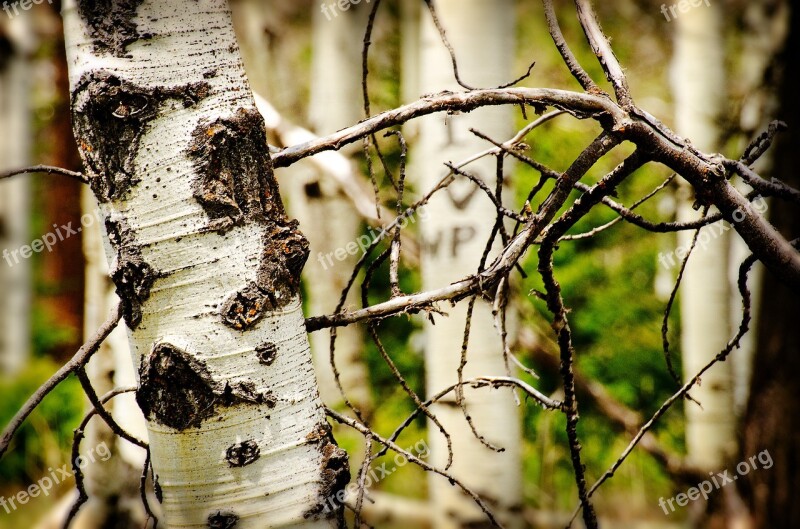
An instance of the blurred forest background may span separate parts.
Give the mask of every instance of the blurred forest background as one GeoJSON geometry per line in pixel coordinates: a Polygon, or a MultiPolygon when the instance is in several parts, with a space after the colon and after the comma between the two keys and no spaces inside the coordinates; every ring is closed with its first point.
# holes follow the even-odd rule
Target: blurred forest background
{"type": "MultiPolygon", "coordinates": [[[[594,497],[601,518],[610,527],[663,528],[700,526],[733,527],[738,515],[757,503],[759,486],[789,503],[797,497],[799,432],[796,422],[798,406],[798,305],[797,298],[757,267],[750,280],[756,307],[751,334],[720,370],[729,410],[723,421],[692,417],[691,402],[675,406],[654,426],[650,450],[638,448],[594,497]],[[719,472],[768,448],[775,467],[756,471],[731,499],[726,488],[667,515],[659,504],[698,482],[680,469],[684,463],[719,472]],[[702,460],[687,443],[690,421],[707,421],[697,429],[720,459],[702,460]]],[[[788,1],[711,0],[673,16],[654,0],[616,0],[595,5],[639,105],[691,140],[694,120],[710,122],[714,145],[699,148],[738,159],[748,143],[774,118],[788,121],[790,129],[758,167],[767,179],[790,166],[797,150],[797,101],[781,97],[797,70],[782,50],[796,39],[797,17],[788,1]],[[678,102],[715,110],[711,117],[682,117],[678,102]]],[[[662,318],[680,267],[661,261],[686,242],[673,233],[651,234],[623,222],[593,237],[562,243],[554,268],[571,313],[580,382],[582,455],[592,482],[617,460],[635,430],[677,390],[662,354],[662,318]]],[[[252,85],[288,122],[323,134],[345,125],[330,113],[352,123],[361,118],[361,50],[369,3],[323,13],[319,0],[231,0],[243,54],[252,85]],[[347,42],[339,52],[323,32],[357,11],[347,42]],[[341,53],[352,66],[339,74],[325,71],[313,57],[341,53]],[[345,113],[335,95],[346,92],[356,103],[345,113]]],[[[0,424],[5,425],[33,391],[76,351],[105,317],[109,304],[96,242],[87,229],[17,263],[0,262],[0,424]]],[[[0,11],[0,171],[37,163],[81,170],[71,130],[63,34],[57,3],[43,3],[12,17],[0,11]]],[[[576,506],[576,490],[562,416],[523,402],[521,434],[521,517],[528,527],[562,527],[576,506]]],[[[687,346],[704,335],[723,334],[720,349],[735,331],[742,310],[735,286],[738,266],[747,253],[731,229],[696,256],[710,274],[685,284],[669,317],[668,337],[676,370],[681,374],[687,346]],[[695,320],[695,337],[682,336],[695,320]]],[[[79,383],[71,378],[61,385],[31,417],[0,464],[0,496],[10,497],[68,461],[72,434],[87,409],[79,383]]],[[[60,176],[39,174],[0,181],[0,248],[15,249],[69,222],[78,227],[95,206],[79,183],[60,176]]],[[[423,93],[414,89],[423,4],[405,0],[385,0],[376,17],[369,62],[369,87],[373,114],[417,99],[423,93]]],[[[380,222],[347,203],[352,199],[311,167],[281,183],[283,195],[313,244],[304,284],[308,316],[332,311],[335,302],[318,298],[337,295],[342,279],[333,275],[346,264],[319,268],[314,236],[324,251],[325,232],[314,226],[307,198],[319,193],[339,200],[328,203],[351,227],[331,227],[359,235],[380,222]]],[[[541,377],[519,376],[553,398],[559,398],[558,361],[546,305],[529,291],[540,289],[535,251],[523,263],[528,276],[515,284],[513,352],[541,377]]],[[[349,363],[358,364],[344,382],[354,402],[368,410],[374,430],[388,433],[415,409],[374,346],[356,331],[347,343],[349,363]]],[[[502,3],[516,10],[512,78],[536,63],[524,86],[578,89],[551,41],[540,2],[530,0],[502,3]]],[[[548,166],[562,171],[596,134],[595,125],[558,117],[539,128],[527,139],[532,157],[548,166]]],[[[425,394],[424,317],[392,318],[381,324],[381,335],[399,369],[416,392],[425,394]]],[[[371,488],[403,502],[400,511],[423,513],[429,485],[424,470],[407,464],[371,488]]],[[[0,528],[34,527],[72,490],[64,483],[10,514],[0,509],[0,528]]],[[[643,217],[664,222],[677,219],[693,200],[674,180],[663,193],[636,209],[643,217]]],[[[568,41],[595,80],[604,77],[575,20],[574,7],[563,2],[558,15],[568,41]]],[[[620,190],[617,202],[631,205],[670,174],[650,164],[620,190]]],[[[539,177],[533,169],[519,163],[510,168],[516,210],[539,177]]],[[[798,236],[798,215],[790,206],[768,203],[768,215],[789,239],[798,236]]],[[[569,233],[583,233],[617,218],[611,209],[596,209],[569,233]]],[[[357,471],[364,442],[348,431],[336,433],[357,471]]],[[[420,418],[403,435],[400,444],[407,447],[427,438],[427,424],[420,418]]],[[[423,281],[416,266],[401,268],[401,285],[406,292],[418,291],[423,281]]],[[[357,149],[346,152],[363,172],[360,188],[372,193],[363,155],[357,149]]],[[[371,295],[384,300],[390,287],[385,269],[373,282],[371,295]]],[[[609,156],[589,173],[592,182],[613,168],[622,158],[609,156]]],[[[380,141],[388,161],[396,165],[400,152],[396,141],[380,141]]],[[[377,178],[384,207],[394,208],[390,182],[377,178]]],[[[292,140],[285,127],[272,129],[274,144],[292,140]]],[[[414,125],[405,128],[413,166],[414,125]]],[[[395,527],[425,526],[431,522],[399,520],[395,527]]],[[[785,169],[781,176],[796,187],[799,176],[785,169]]],[[[412,222],[407,229],[413,241],[420,230],[412,222]]],[[[497,35],[475,33],[477,43],[497,35]]],[[[334,397],[322,392],[330,405],[342,406],[334,397]]],[[[516,112],[517,131],[527,122],[516,112]]]]}

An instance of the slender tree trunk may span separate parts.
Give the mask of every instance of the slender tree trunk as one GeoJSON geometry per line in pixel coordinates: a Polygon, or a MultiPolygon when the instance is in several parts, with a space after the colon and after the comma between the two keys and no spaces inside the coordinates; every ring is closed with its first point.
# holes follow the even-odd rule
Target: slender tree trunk
{"type": "MultiPolygon", "coordinates": [[[[720,124],[725,102],[724,43],[721,30],[722,8],[717,3],[676,19],[675,53],[672,74],[675,99],[677,132],[690,140],[697,148],[706,152],[719,151],[720,124]]],[[[714,226],[702,229],[696,248],[688,263],[681,288],[681,339],[684,378],[688,380],[723,349],[730,337],[729,313],[730,291],[728,275],[729,236],[714,226]]],[[[717,365],[704,376],[702,383],[690,392],[702,407],[691,401],[686,402],[686,436],[688,456],[692,463],[709,471],[723,469],[728,458],[735,453],[735,416],[733,408],[731,361],[717,365]]],[[[685,221],[697,218],[698,213],[691,208],[694,199],[688,186],[680,189],[678,204],[678,220],[685,221]]],[[[679,232],[678,248],[689,249],[693,232],[679,232]]],[[[676,267],[681,254],[676,250],[676,267]]]]}
{"type": "MultiPolygon", "coordinates": [[[[452,436],[454,459],[452,473],[486,499],[507,527],[518,527],[521,517],[521,431],[519,411],[509,390],[476,393],[467,389],[465,396],[468,412],[480,434],[506,451],[497,453],[484,446],[473,434],[459,406],[450,401],[433,406],[432,410],[452,436]]],[[[494,205],[473,183],[461,178],[431,200],[421,226],[423,245],[421,262],[423,289],[439,288],[475,272],[496,215],[494,205]]],[[[484,0],[444,0],[437,3],[439,14],[459,59],[459,72],[466,82],[475,86],[497,86],[512,78],[515,35],[514,2],[507,0],[491,2],[484,0]]],[[[502,142],[513,136],[513,109],[478,109],[466,115],[436,116],[419,120],[419,140],[413,155],[423,191],[431,188],[447,170],[442,164],[448,161],[455,163],[488,147],[469,132],[471,126],[502,142]]],[[[465,303],[448,309],[449,316],[426,328],[425,360],[427,393],[432,395],[456,382],[467,308],[465,303]]],[[[478,299],[472,321],[464,378],[506,374],[500,338],[494,327],[490,304],[478,299]]],[[[434,528],[489,527],[488,522],[472,501],[446,480],[432,475],[429,479],[430,497],[434,513],[434,528]]],[[[457,90],[449,57],[427,11],[422,9],[420,91],[426,93],[450,89],[457,90]]],[[[431,461],[443,467],[447,461],[447,445],[435,425],[429,424],[431,461]]],[[[469,165],[465,169],[495,188],[495,159],[490,157],[469,165]]]]}
{"type": "Polygon", "coordinates": [[[255,106],[245,77],[226,2],[222,0],[157,2],[65,3],[64,11],[75,135],[105,221],[111,273],[121,299],[134,363],[139,376],[138,402],[146,418],[157,493],[169,527],[195,528],[336,527],[342,510],[326,510],[323,503],[349,480],[346,454],[334,444],[317,391],[299,297],[299,276],[309,249],[295,222],[286,219],[269,158],[263,121],[255,106]]]}
{"type": "MultiPolygon", "coordinates": [[[[0,373],[10,376],[19,372],[26,364],[30,353],[30,322],[32,291],[30,262],[26,262],[13,252],[30,243],[31,184],[29,179],[22,178],[0,182],[0,247],[3,251],[3,259],[0,263],[0,289],[3,293],[0,309],[0,373]]],[[[33,39],[28,19],[21,17],[17,19],[0,23],[0,129],[3,133],[3,138],[0,142],[0,170],[24,167],[30,160],[32,131],[31,126],[32,118],[29,98],[31,73],[30,56],[33,52],[33,39]]]]}

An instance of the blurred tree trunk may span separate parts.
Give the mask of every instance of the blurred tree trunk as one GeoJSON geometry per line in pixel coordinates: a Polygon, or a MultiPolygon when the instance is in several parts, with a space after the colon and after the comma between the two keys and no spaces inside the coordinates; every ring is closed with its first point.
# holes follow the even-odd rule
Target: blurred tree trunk
{"type": "MultiPolygon", "coordinates": [[[[0,266],[0,343],[0,375],[13,376],[23,369],[30,355],[31,343],[31,309],[32,297],[31,264],[29,260],[20,259],[18,252],[20,247],[30,244],[31,184],[29,179],[23,177],[0,182],[0,250],[4,251],[0,266]]],[[[20,17],[9,21],[0,19],[0,135],[0,170],[24,167],[30,163],[32,133],[31,129],[32,119],[29,83],[32,77],[31,58],[33,51],[34,40],[28,17],[20,17]]]]}
{"type": "MultiPolygon", "coordinates": [[[[765,271],[760,312],[757,324],[757,342],[750,394],[743,430],[742,459],[766,451],[775,463],[771,468],[749,473],[743,483],[757,529],[800,527],[800,504],[797,500],[797,492],[800,488],[800,414],[800,358],[800,296],[765,271]]],[[[800,185],[800,149],[800,104],[796,95],[800,76],[796,51],[800,45],[800,10],[793,4],[790,9],[789,35],[784,48],[769,72],[767,82],[780,86],[779,96],[780,108],[776,115],[788,124],[788,130],[779,136],[774,147],[774,177],[796,188],[800,185]]],[[[772,201],[769,212],[770,220],[789,241],[800,237],[800,215],[796,204],[780,201],[772,201]]]]}
{"type": "MultiPolygon", "coordinates": [[[[674,22],[676,30],[672,76],[675,101],[677,132],[691,141],[694,146],[705,152],[720,151],[721,121],[726,103],[724,42],[722,32],[722,8],[716,3],[707,8],[694,10],[690,15],[678,17],[674,22]]],[[[701,232],[687,266],[680,292],[681,326],[681,341],[684,380],[688,380],[724,348],[731,335],[729,320],[731,295],[728,277],[729,236],[714,227],[706,227],[701,232]]],[[[735,452],[735,416],[733,409],[731,361],[715,365],[691,393],[702,406],[690,401],[685,404],[687,449],[689,460],[694,464],[709,471],[722,469],[735,452]]],[[[699,214],[691,207],[695,199],[688,184],[679,189],[678,219],[683,222],[698,218],[699,214]]],[[[688,249],[694,232],[679,232],[678,248],[688,249]]],[[[680,262],[679,255],[674,259],[677,267],[680,262]]]]}
{"type": "MultiPolygon", "coordinates": [[[[466,406],[478,432],[505,452],[497,453],[484,446],[473,434],[454,398],[430,407],[452,437],[454,458],[452,474],[481,495],[507,527],[517,527],[521,522],[521,418],[510,390],[481,391],[466,389],[465,395],[466,406]]],[[[459,176],[456,182],[432,199],[420,224],[422,237],[421,264],[423,290],[438,288],[474,273],[487,241],[496,213],[493,204],[473,183],[459,176]]],[[[514,2],[510,0],[491,2],[484,0],[443,0],[436,3],[440,17],[459,60],[459,71],[465,82],[480,87],[496,86],[512,79],[515,44],[514,2]]],[[[487,148],[487,143],[468,132],[471,126],[501,142],[513,136],[513,108],[478,109],[465,115],[437,115],[419,120],[419,138],[412,154],[422,193],[432,188],[448,170],[441,164],[449,161],[454,163],[487,148]]],[[[426,327],[425,361],[427,394],[433,395],[456,382],[467,308],[466,303],[446,309],[449,315],[426,327]]],[[[494,327],[491,304],[478,299],[472,320],[464,378],[506,374],[500,337],[494,327]]],[[[434,527],[445,529],[488,527],[489,523],[473,502],[441,476],[429,475],[430,500],[434,511],[434,527]]],[[[419,92],[426,93],[461,89],[455,82],[450,59],[427,10],[422,9],[419,92]]],[[[447,463],[447,446],[437,427],[429,423],[431,462],[441,468],[447,463]]],[[[495,188],[496,160],[488,157],[466,166],[467,171],[484,180],[491,189],[495,188]]]]}
{"type": "MultiPolygon", "coordinates": [[[[359,214],[337,184],[317,170],[305,170],[305,176],[292,183],[290,201],[310,243],[311,257],[304,271],[306,284],[315,286],[309,294],[309,305],[311,314],[329,314],[333,311],[357,261],[362,255],[348,253],[344,261],[334,257],[351,243],[357,241],[363,224],[359,214]]],[[[332,19],[315,9],[313,17],[312,80],[308,120],[312,131],[320,135],[329,134],[359,121],[362,116],[360,90],[362,41],[370,5],[353,5],[332,19]]],[[[336,362],[343,390],[351,402],[369,414],[372,407],[368,374],[363,361],[364,339],[360,326],[350,326],[337,329],[336,362]]],[[[311,346],[323,401],[334,406],[341,405],[342,398],[336,385],[330,359],[330,329],[311,334],[311,346]]],[[[358,289],[352,289],[347,303],[355,307],[358,302],[358,289]]],[[[358,143],[339,151],[351,155],[358,151],[358,143]]]]}
{"type": "Polygon", "coordinates": [[[156,488],[168,527],[260,529],[264,527],[322,528],[339,526],[342,510],[326,506],[348,481],[347,455],[335,445],[318,395],[299,296],[299,275],[309,250],[295,223],[286,218],[269,157],[263,120],[255,108],[239,54],[227,2],[170,0],[156,3],[105,4],[65,2],[64,14],[75,134],[105,222],[111,273],[120,297],[139,383],[137,400],[146,417],[156,488]]]}
{"type": "MultiPolygon", "coordinates": [[[[80,196],[83,184],[68,178],[46,176],[35,180],[34,206],[41,215],[41,223],[46,233],[59,229],[66,235],[65,224],[77,232],[64,237],[52,251],[40,253],[41,267],[37,274],[35,286],[36,295],[34,313],[47,334],[53,335],[58,331],[58,340],[52,340],[46,352],[59,361],[64,361],[72,356],[82,342],[83,316],[84,268],[81,234],[79,230],[81,213],[80,196]]],[[[37,134],[37,146],[42,152],[41,163],[77,170],[81,167],[70,120],[69,87],[62,21],[55,7],[45,4],[37,12],[34,8],[29,15],[40,18],[36,28],[46,28],[51,53],[41,65],[39,75],[47,74],[47,81],[36,87],[36,92],[48,102],[42,105],[42,111],[52,112],[52,117],[37,134]]]]}

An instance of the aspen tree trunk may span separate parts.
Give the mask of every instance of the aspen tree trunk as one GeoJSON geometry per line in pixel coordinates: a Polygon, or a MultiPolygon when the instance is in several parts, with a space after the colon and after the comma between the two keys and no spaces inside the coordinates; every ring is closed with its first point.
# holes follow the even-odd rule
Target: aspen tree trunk
{"type": "MultiPolygon", "coordinates": [[[[0,308],[0,374],[9,376],[18,373],[26,364],[30,351],[30,322],[32,289],[30,261],[26,261],[13,252],[30,243],[31,184],[29,179],[18,178],[0,182],[0,251],[4,251],[0,266],[0,292],[3,292],[0,308]]],[[[33,53],[32,33],[29,24],[29,17],[20,17],[0,23],[0,135],[0,169],[11,169],[27,166],[30,160],[31,142],[30,82],[31,71],[29,54],[33,53]]]]}
{"type": "MultiPolygon", "coordinates": [[[[452,435],[454,462],[450,472],[486,499],[507,527],[519,526],[521,504],[521,429],[519,412],[511,392],[506,390],[477,391],[466,389],[465,396],[468,411],[478,431],[492,443],[506,450],[501,453],[493,452],[476,439],[455,400],[433,405],[432,410],[452,435]]],[[[423,245],[421,262],[423,289],[439,288],[475,272],[496,216],[493,204],[472,182],[460,179],[431,200],[421,226],[423,245]]],[[[515,42],[514,1],[460,0],[437,1],[438,12],[459,59],[459,71],[466,82],[474,86],[497,86],[512,77],[515,42]]],[[[422,191],[430,189],[447,171],[441,164],[448,161],[455,163],[486,148],[486,143],[471,134],[468,128],[473,127],[502,142],[513,135],[513,109],[479,109],[465,115],[437,116],[420,119],[419,136],[414,156],[418,174],[422,191]]],[[[447,309],[449,317],[437,318],[436,325],[426,327],[425,352],[427,393],[432,395],[456,382],[466,313],[466,303],[447,309]]],[[[494,327],[490,304],[480,300],[476,303],[469,340],[468,362],[463,378],[506,374],[499,335],[494,327]]],[[[429,481],[430,498],[434,512],[434,528],[488,527],[489,523],[473,502],[445,479],[431,474],[429,481]]],[[[461,89],[455,83],[449,57],[427,11],[422,9],[420,90],[424,93],[461,89]]],[[[444,466],[447,461],[447,445],[435,425],[429,424],[431,455],[433,464],[444,466]]],[[[495,189],[495,164],[494,158],[485,158],[465,168],[495,189]]]]}
{"type": "MultiPolygon", "coordinates": [[[[417,100],[422,93],[420,89],[420,52],[421,42],[420,33],[422,20],[421,16],[422,2],[401,2],[400,9],[401,49],[401,95],[403,103],[407,104],[417,100]]],[[[417,137],[418,132],[417,119],[403,125],[403,131],[407,140],[411,145],[417,137]]]]}
{"type": "MultiPolygon", "coordinates": [[[[676,26],[675,47],[672,71],[676,113],[676,131],[705,153],[719,151],[720,132],[719,124],[725,105],[725,76],[724,45],[721,26],[721,6],[713,4],[679,17],[673,22],[676,26]]],[[[688,380],[721,351],[731,336],[729,321],[730,288],[728,278],[729,232],[721,232],[721,225],[703,228],[697,245],[689,260],[681,288],[681,340],[684,378],[688,380]]],[[[685,406],[687,451],[691,463],[710,471],[725,468],[728,458],[735,453],[735,416],[733,408],[733,383],[731,361],[718,364],[703,376],[702,383],[694,388],[691,394],[701,405],[688,401],[685,406]]],[[[698,218],[698,213],[691,208],[694,198],[686,185],[680,190],[678,204],[678,221],[687,221],[698,218]]],[[[678,248],[689,249],[693,232],[679,232],[678,248]]],[[[675,264],[679,265],[681,254],[676,250],[675,264]]]]}
{"type": "Polygon", "coordinates": [[[346,454],[334,444],[317,391],[298,292],[299,275],[309,250],[294,221],[287,220],[269,161],[263,120],[256,110],[242,66],[227,4],[222,0],[64,4],[64,14],[75,134],[87,172],[103,213],[107,237],[106,252],[123,311],[139,385],[137,400],[147,420],[157,494],[169,527],[194,528],[337,527],[342,511],[326,511],[323,503],[349,480],[346,454]]]}

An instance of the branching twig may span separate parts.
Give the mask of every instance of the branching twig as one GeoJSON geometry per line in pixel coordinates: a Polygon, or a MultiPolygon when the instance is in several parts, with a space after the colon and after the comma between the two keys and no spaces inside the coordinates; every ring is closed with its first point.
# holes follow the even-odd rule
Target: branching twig
{"type": "Polygon", "coordinates": [[[411,453],[403,449],[394,442],[378,435],[367,427],[355,420],[339,414],[331,409],[326,408],[327,415],[341,424],[347,425],[363,434],[372,436],[377,442],[394,451],[405,456],[409,461],[416,464],[425,470],[431,472],[441,475],[453,484],[457,486],[477,504],[480,509],[485,513],[493,525],[499,528],[503,527],[495,517],[490,509],[477,493],[465,485],[459,480],[446,471],[433,466],[411,453]]]}

